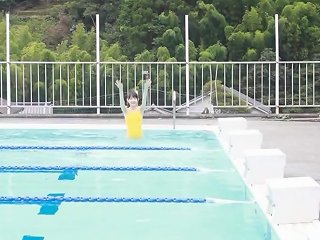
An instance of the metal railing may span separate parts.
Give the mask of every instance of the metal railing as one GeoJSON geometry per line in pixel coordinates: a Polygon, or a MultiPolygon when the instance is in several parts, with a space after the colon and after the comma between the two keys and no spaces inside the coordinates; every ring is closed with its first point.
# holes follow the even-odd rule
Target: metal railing
{"type": "Polygon", "coordinates": [[[176,111],[184,111],[187,115],[195,109],[200,109],[204,107],[225,112],[255,109],[267,115],[270,111],[278,115],[280,109],[293,108],[298,111],[307,108],[320,108],[320,61],[288,62],[280,61],[279,42],[278,15],[275,13],[275,61],[255,62],[189,62],[189,28],[188,15],[185,16],[185,62],[102,62],[100,58],[100,42],[99,15],[96,13],[96,54],[94,62],[34,62],[12,61],[10,51],[10,18],[7,12],[6,17],[6,60],[0,63],[0,113],[22,113],[23,106],[28,107],[28,112],[32,112],[32,107],[37,108],[41,113],[41,106],[49,107],[51,113],[70,113],[76,112],[91,113],[110,113],[120,111],[118,90],[115,86],[115,80],[122,80],[126,93],[131,87],[141,91],[143,84],[143,71],[148,71],[152,81],[151,91],[149,93],[147,104],[164,112],[173,109],[172,96],[173,89],[177,92],[176,111]]]}
{"type": "Polygon", "coordinates": [[[94,62],[11,62],[7,72],[7,62],[0,62],[0,107],[8,107],[6,100],[8,96],[7,85],[9,73],[11,107],[27,105],[32,106],[40,106],[44,103],[51,103],[53,109],[78,109],[83,108],[119,109],[119,95],[114,81],[121,79],[123,83],[125,92],[132,88],[141,90],[143,86],[143,72],[148,71],[152,80],[151,90],[149,95],[148,104],[152,104],[159,108],[165,108],[172,109],[172,92],[174,88],[178,92],[176,101],[177,109],[186,108],[186,98],[190,98],[190,105],[195,105],[204,102],[206,98],[210,98],[210,102],[217,108],[252,108],[275,109],[277,105],[276,100],[276,80],[279,85],[279,101],[278,106],[282,108],[293,107],[293,108],[320,107],[320,61],[310,61],[306,62],[279,62],[279,79],[276,78],[276,62],[189,62],[189,92],[186,88],[186,63],[182,62],[102,62],[98,64],[94,62]],[[100,75],[97,79],[97,67],[99,67],[100,75]]]}

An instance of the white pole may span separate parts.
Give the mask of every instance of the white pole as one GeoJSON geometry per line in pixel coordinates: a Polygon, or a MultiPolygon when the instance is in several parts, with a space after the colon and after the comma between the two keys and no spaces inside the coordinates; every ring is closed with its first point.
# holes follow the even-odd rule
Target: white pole
{"type": "Polygon", "coordinates": [[[175,129],[176,125],[175,121],[176,123],[176,91],[173,91],[172,101],[173,107],[173,129],[175,129]]]}
{"type": "Polygon", "coordinates": [[[10,110],[11,104],[11,88],[10,71],[10,34],[10,30],[9,17],[9,13],[6,13],[6,58],[7,76],[7,114],[10,114],[11,112],[11,108],[10,110]]]}
{"type": "Polygon", "coordinates": [[[276,59],[276,67],[275,90],[275,94],[276,94],[275,98],[276,114],[279,114],[279,30],[278,25],[279,27],[278,18],[278,14],[275,14],[275,41],[276,59]]]}
{"type": "Polygon", "coordinates": [[[97,114],[100,114],[100,40],[99,35],[100,29],[99,18],[99,14],[96,14],[96,76],[97,94],[96,92],[97,98],[97,114]]]}
{"type": "Polygon", "coordinates": [[[190,113],[189,93],[189,30],[188,15],[185,15],[185,48],[186,72],[186,115],[188,116],[190,113]]]}

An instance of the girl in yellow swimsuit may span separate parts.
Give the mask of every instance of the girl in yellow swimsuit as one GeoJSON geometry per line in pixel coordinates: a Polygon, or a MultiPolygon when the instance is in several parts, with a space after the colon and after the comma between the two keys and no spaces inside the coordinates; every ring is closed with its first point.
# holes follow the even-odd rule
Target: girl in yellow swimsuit
{"type": "Polygon", "coordinates": [[[142,127],[143,113],[146,105],[146,101],[148,90],[151,85],[151,81],[148,77],[144,86],[142,93],[142,103],[140,107],[138,104],[139,98],[137,92],[133,89],[129,90],[127,94],[127,99],[128,107],[125,106],[123,90],[123,85],[121,81],[122,80],[117,80],[116,83],[115,83],[119,90],[120,99],[120,103],[121,109],[125,117],[125,120],[127,128],[127,133],[129,138],[138,139],[142,137],[143,136],[142,131],[142,127]]]}

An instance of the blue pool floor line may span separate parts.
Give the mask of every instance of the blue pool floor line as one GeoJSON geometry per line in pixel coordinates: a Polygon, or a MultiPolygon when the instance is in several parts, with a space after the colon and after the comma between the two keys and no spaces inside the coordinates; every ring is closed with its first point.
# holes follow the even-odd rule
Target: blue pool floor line
{"type": "MultiPolygon", "coordinates": [[[[55,215],[59,208],[62,202],[56,202],[52,203],[48,201],[49,202],[43,202],[45,203],[41,204],[41,207],[38,214],[41,215],[55,215]]],[[[46,196],[50,197],[64,197],[65,193],[51,193],[46,196]]]]}
{"type": "Polygon", "coordinates": [[[46,239],[42,236],[36,236],[28,235],[24,235],[22,238],[22,240],[43,240],[46,239]]]}

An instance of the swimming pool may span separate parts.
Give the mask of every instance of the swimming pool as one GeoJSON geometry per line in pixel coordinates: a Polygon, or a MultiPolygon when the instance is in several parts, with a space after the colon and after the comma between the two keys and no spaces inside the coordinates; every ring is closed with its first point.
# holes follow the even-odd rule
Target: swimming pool
{"type": "Polygon", "coordinates": [[[79,129],[1,129],[0,150],[0,239],[21,240],[113,239],[118,240],[140,239],[145,240],[193,240],[197,239],[234,240],[279,240],[224,151],[215,135],[211,131],[146,130],[143,140],[133,141],[126,138],[124,130],[90,129],[79,129]]]}

